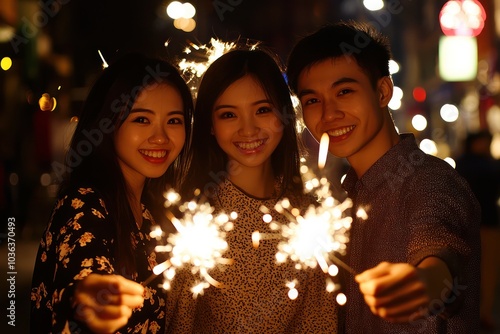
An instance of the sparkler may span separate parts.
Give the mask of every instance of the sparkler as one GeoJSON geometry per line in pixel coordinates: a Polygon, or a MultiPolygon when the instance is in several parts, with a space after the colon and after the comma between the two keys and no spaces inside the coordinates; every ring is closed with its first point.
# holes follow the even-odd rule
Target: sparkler
{"type": "MultiPolygon", "coordinates": [[[[168,235],[166,245],[158,245],[154,251],[170,253],[170,259],[153,268],[153,275],[143,283],[143,286],[162,273],[164,277],[163,286],[166,290],[170,289],[172,281],[178,269],[186,267],[190,267],[192,274],[198,277],[199,281],[191,290],[195,296],[202,294],[204,289],[211,285],[218,287],[223,287],[223,283],[216,281],[207,272],[218,264],[231,264],[232,260],[221,257],[228,246],[225,240],[226,233],[233,228],[233,222],[237,217],[235,211],[228,215],[224,213],[213,215],[213,208],[207,203],[199,203],[191,201],[178,206],[184,217],[179,219],[169,212],[167,216],[178,232],[168,235]]],[[[180,197],[176,192],[170,191],[165,194],[167,207],[177,203],[180,197]]],[[[149,235],[159,240],[165,235],[160,226],[155,226],[149,235]]]]}
{"type": "MultiPolygon", "coordinates": [[[[263,219],[275,233],[260,233],[256,231],[252,234],[253,245],[257,248],[261,239],[280,239],[276,259],[278,263],[283,263],[289,260],[294,262],[297,269],[314,268],[318,266],[331,276],[336,276],[339,271],[338,265],[350,273],[355,274],[354,270],[338,258],[336,254],[345,255],[346,245],[349,240],[348,233],[353,219],[346,213],[352,206],[352,202],[349,198],[341,202],[332,196],[329,183],[326,178],[321,178],[313,178],[307,181],[305,187],[309,191],[315,194],[320,205],[310,205],[304,213],[292,206],[288,199],[283,199],[276,204],[274,209],[279,213],[285,216],[289,222],[287,225],[280,224],[273,219],[268,208],[264,207],[260,210],[264,213],[263,219]]],[[[329,141],[328,135],[324,134],[321,140],[318,161],[318,166],[321,171],[325,167],[329,141]]],[[[338,287],[328,278],[326,289],[330,292],[335,291],[338,287]]],[[[295,296],[295,284],[288,283],[290,297],[295,296]]],[[[366,213],[362,210],[356,214],[362,218],[366,213]]],[[[338,300],[343,300],[345,296],[339,293],[338,300]]]]}
{"type": "Polygon", "coordinates": [[[100,50],[98,50],[98,53],[102,61],[102,65],[103,69],[104,69],[108,67],[109,67],[109,65],[106,61],[100,50]]]}
{"type": "MultiPolygon", "coordinates": [[[[215,38],[211,38],[209,45],[199,45],[189,42],[189,46],[184,51],[185,54],[190,54],[190,58],[194,60],[188,60],[185,58],[181,59],[178,66],[183,76],[191,90],[194,97],[196,98],[197,89],[200,79],[211,64],[222,55],[237,47],[237,42],[223,42],[215,38]]],[[[253,50],[257,47],[258,43],[249,46],[249,49],[253,50]]]]}

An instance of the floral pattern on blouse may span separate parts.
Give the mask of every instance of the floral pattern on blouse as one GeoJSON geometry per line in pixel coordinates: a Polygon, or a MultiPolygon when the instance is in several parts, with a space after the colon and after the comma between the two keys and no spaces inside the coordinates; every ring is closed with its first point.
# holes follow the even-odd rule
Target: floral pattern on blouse
{"type": "MultiPolygon", "coordinates": [[[[83,279],[92,273],[105,274],[121,274],[113,255],[113,249],[115,242],[115,233],[104,201],[96,190],[89,188],[79,188],[69,192],[57,201],[46,229],[41,240],[36,260],[32,283],[31,298],[31,331],[39,333],[84,333],[90,331],[84,325],[74,319],[70,301],[76,282],[83,279]]],[[[145,287],[144,305],[134,310],[128,324],[116,333],[163,333],[165,325],[165,292],[158,286],[161,282],[158,277],[145,287]]],[[[143,223],[140,229],[136,227],[131,234],[131,246],[134,250],[136,266],[136,271],[132,276],[136,282],[145,281],[152,273],[152,268],[162,261],[164,255],[153,252],[157,241],[148,236],[154,221],[149,211],[143,205],[143,223]]]]}

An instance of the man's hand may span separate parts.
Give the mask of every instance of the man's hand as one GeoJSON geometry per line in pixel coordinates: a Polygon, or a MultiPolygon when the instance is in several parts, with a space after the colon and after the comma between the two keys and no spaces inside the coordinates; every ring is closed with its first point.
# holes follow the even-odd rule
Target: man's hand
{"type": "Polygon", "coordinates": [[[442,297],[442,291],[446,288],[444,283],[446,280],[451,281],[451,276],[445,263],[440,259],[433,257],[428,257],[416,267],[406,263],[392,263],[382,262],[377,266],[362,273],[356,276],[356,280],[367,304],[373,313],[388,321],[395,322],[410,322],[427,315],[430,302],[434,299],[442,297]]]}
{"type": "Polygon", "coordinates": [[[144,300],[143,295],[144,289],[142,285],[118,275],[107,275],[91,274],[78,283],[74,294],[73,305],[75,305],[75,318],[80,321],[86,324],[89,329],[96,333],[112,333],[125,325],[130,317],[133,309],[142,306],[144,300]]]}

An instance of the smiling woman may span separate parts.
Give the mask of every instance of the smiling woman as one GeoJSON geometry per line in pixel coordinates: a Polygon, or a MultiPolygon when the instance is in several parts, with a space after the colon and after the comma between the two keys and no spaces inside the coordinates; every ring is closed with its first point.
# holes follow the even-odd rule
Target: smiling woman
{"type": "Polygon", "coordinates": [[[177,158],[183,147],[185,140],[183,101],[177,88],[167,84],[159,84],[144,89],[138,96],[128,116],[116,132],[114,142],[119,165],[132,194],[131,202],[135,201],[135,206],[131,203],[133,209],[136,222],[140,224],[141,209],[140,200],[146,178],[157,178],[162,176],[173,161],[177,158]]]}
{"type": "MultiPolygon", "coordinates": [[[[167,299],[167,333],[336,333],[336,310],[334,296],[325,291],[325,275],[319,267],[298,273],[293,263],[276,265],[277,240],[262,240],[256,249],[252,243],[252,232],[271,233],[270,223],[264,222],[261,207],[274,208],[280,199],[287,198],[293,206],[305,210],[315,199],[304,195],[299,168],[300,151],[296,131],[296,118],[289,91],[279,66],[272,55],[262,50],[232,50],[219,58],[206,70],[199,87],[193,125],[193,139],[190,149],[192,161],[186,182],[182,187],[187,199],[196,187],[209,199],[216,212],[237,212],[238,216],[226,238],[229,247],[224,256],[233,260],[233,264],[222,269],[217,267],[209,272],[212,277],[223,284],[224,288],[211,286],[194,300],[190,288],[194,285],[188,279],[172,288],[172,298],[167,299]],[[298,292],[293,301],[288,295],[290,281],[295,285],[298,292]]],[[[272,210],[280,223],[287,224],[286,218],[272,210]]]]}
{"type": "Polygon", "coordinates": [[[182,178],[181,167],[185,164],[184,143],[190,132],[190,116],[193,108],[190,91],[175,68],[165,61],[147,58],[136,54],[128,54],[112,64],[104,71],[91,90],[79,119],[69,152],[82,152],[77,162],[67,155],[67,171],[53,213],[40,243],[33,276],[31,299],[31,332],[92,332],[101,333],[138,331],[156,333],[163,333],[165,297],[162,291],[158,289],[159,280],[141,285],[151,274],[153,268],[160,260],[154,250],[155,242],[149,235],[152,224],[163,217],[163,191],[170,186],[176,187],[182,178]]]}
{"type": "MultiPolygon", "coordinates": [[[[261,166],[265,169],[271,169],[271,156],[283,137],[283,127],[273,104],[267,97],[258,80],[251,75],[246,75],[229,86],[215,102],[212,118],[212,124],[213,132],[218,144],[237,168],[241,170],[241,174],[246,174],[257,167],[261,166]]],[[[272,178],[264,181],[272,186],[274,182],[272,173],[268,174],[272,178]]],[[[232,175],[231,179],[235,182],[236,175],[232,175]]]]}

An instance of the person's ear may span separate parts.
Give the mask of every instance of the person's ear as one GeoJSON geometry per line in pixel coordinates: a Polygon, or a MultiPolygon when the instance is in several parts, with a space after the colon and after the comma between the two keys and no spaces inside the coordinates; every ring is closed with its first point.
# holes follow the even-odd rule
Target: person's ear
{"type": "Polygon", "coordinates": [[[382,108],[386,108],[389,103],[392,97],[393,93],[393,84],[392,80],[389,76],[385,76],[381,78],[380,78],[377,83],[377,88],[379,95],[379,106],[382,108]]]}
{"type": "Polygon", "coordinates": [[[211,135],[214,135],[214,131],[213,126],[211,126],[211,130],[210,131],[211,135]]]}

